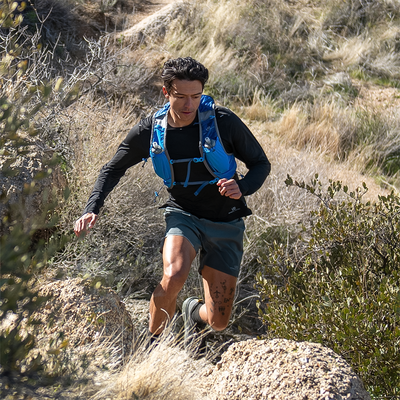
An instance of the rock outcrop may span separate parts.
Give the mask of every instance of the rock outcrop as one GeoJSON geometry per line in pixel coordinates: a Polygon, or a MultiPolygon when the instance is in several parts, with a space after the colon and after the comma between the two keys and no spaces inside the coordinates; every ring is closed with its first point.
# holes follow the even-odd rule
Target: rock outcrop
{"type": "Polygon", "coordinates": [[[43,321],[46,336],[53,336],[62,331],[70,346],[74,347],[92,345],[93,348],[101,347],[101,343],[107,342],[112,347],[117,350],[118,355],[124,358],[131,353],[135,338],[134,327],[130,316],[117,294],[109,288],[96,288],[78,278],[73,279],[59,280],[43,285],[40,290],[40,296],[52,296],[47,304],[39,311],[37,316],[43,321]],[[48,326],[48,322],[54,317],[54,323],[48,326]]]}
{"type": "Polygon", "coordinates": [[[223,355],[221,360],[214,368],[209,370],[207,378],[207,391],[214,393],[216,400],[310,400],[371,400],[370,396],[364,388],[362,383],[346,361],[331,350],[319,344],[278,339],[270,340],[254,340],[233,343],[223,355]]]}
{"type": "Polygon", "coordinates": [[[189,7],[187,3],[181,1],[177,1],[170,4],[140,21],[132,27],[122,32],[118,33],[118,37],[122,38],[126,41],[134,43],[141,43],[149,39],[164,38],[173,21],[175,21],[187,14],[189,7]]]}

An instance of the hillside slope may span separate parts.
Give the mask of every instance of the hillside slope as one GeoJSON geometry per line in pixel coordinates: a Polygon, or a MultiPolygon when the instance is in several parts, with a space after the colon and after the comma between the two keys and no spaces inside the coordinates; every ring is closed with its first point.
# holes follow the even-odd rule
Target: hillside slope
{"type": "MultiPolygon", "coordinates": [[[[79,86],[80,96],[51,98],[51,105],[43,108],[34,120],[38,133],[38,143],[46,154],[53,152],[60,156],[64,178],[53,183],[61,188],[68,181],[69,198],[61,199],[56,209],[59,220],[37,240],[53,240],[65,234],[67,239],[38,276],[41,282],[80,277],[88,280],[90,284],[109,287],[117,292],[140,330],[144,330],[147,322],[147,303],[162,271],[159,244],[164,231],[162,211],[158,208],[168,195],[164,189],[156,200],[154,193],[161,185],[149,163],[132,167],[108,197],[95,228],[83,241],[73,236],[73,223],[80,216],[100,169],[113,155],[121,142],[134,124],[160,107],[164,103],[159,75],[163,63],[171,57],[192,56],[209,67],[211,78],[204,90],[220,104],[228,106],[243,119],[262,145],[272,164],[272,172],[261,189],[247,200],[254,214],[246,219],[245,254],[238,286],[238,294],[231,324],[225,332],[212,334],[207,337],[209,350],[218,360],[230,343],[267,334],[267,328],[259,318],[257,304],[260,299],[254,277],[265,268],[265,261],[275,242],[287,248],[287,253],[295,252],[295,244],[303,225],[308,233],[313,221],[309,212],[318,208],[320,200],[298,188],[285,186],[287,174],[299,181],[309,182],[318,174],[324,190],[331,180],[340,180],[353,191],[365,182],[369,189],[363,199],[377,200],[378,196],[399,188],[400,146],[398,106],[400,102],[400,12],[395,1],[280,1],[276,0],[243,2],[238,0],[222,1],[84,1],[70,7],[71,21],[86,21],[85,29],[70,29],[74,36],[48,35],[47,56],[38,57],[42,45],[35,41],[25,56],[30,62],[28,72],[16,81],[22,85],[63,77],[66,93],[79,86]],[[42,68],[34,68],[38,59],[42,68]]],[[[194,266],[187,283],[178,298],[178,315],[184,298],[193,295],[202,296],[201,281],[194,266]]],[[[3,95],[17,88],[14,78],[2,86],[3,95]]],[[[0,178],[3,193],[10,179],[0,178]]],[[[246,173],[246,167],[240,163],[239,172],[246,173]]],[[[46,9],[52,1],[39,2],[46,9]]],[[[7,156],[3,151],[1,165],[7,156]]]]}

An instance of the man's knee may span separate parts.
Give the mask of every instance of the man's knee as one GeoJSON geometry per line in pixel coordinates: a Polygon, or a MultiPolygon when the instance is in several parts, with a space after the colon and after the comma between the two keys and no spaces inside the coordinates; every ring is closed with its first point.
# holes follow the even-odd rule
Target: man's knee
{"type": "Polygon", "coordinates": [[[215,321],[209,321],[212,323],[209,323],[209,324],[214,331],[222,331],[226,329],[229,324],[229,320],[225,321],[217,320],[215,321]]]}
{"type": "Polygon", "coordinates": [[[222,331],[228,327],[229,323],[230,317],[230,313],[229,315],[224,315],[216,316],[214,315],[210,317],[208,322],[212,329],[216,331],[222,331]]]}
{"type": "Polygon", "coordinates": [[[164,272],[161,284],[166,292],[177,293],[181,290],[187,278],[187,274],[181,270],[174,270],[171,268],[166,268],[164,272]]]}

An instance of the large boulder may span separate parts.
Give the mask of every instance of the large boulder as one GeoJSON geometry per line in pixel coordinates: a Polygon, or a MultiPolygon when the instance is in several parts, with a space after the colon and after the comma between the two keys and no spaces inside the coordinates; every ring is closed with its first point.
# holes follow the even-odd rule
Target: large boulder
{"type": "Polygon", "coordinates": [[[118,355],[118,359],[124,359],[131,354],[135,340],[135,330],[130,315],[117,294],[109,288],[93,287],[90,283],[79,278],[59,280],[42,285],[39,293],[43,296],[51,296],[47,304],[38,311],[36,317],[43,321],[45,338],[56,336],[59,332],[63,332],[64,336],[68,341],[70,347],[90,346],[94,349],[100,348],[102,343],[109,344],[118,355]],[[51,324],[47,323],[52,320],[51,324]]]}
{"type": "Polygon", "coordinates": [[[364,388],[362,383],[345,360],[329,349],[319,344],[278,339],[270,340],[258,340],[254,339],[233,344],[223,355],[221,361],[212,369],[208,373],[206,389],[215,395],[217,400],[259,400],[263,399],[286,400],[371,400],[370,396],[364,388]]]}

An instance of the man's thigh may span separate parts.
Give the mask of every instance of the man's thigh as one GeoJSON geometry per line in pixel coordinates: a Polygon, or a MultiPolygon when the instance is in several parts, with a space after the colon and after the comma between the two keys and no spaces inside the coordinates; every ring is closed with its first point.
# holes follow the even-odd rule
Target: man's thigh
{"type": "Polygon", "coordinates": [[[193,261],[196,255],[196,253],[191,243],[185,237],[177,235],[170,235],[165,238],[163,248],[163,260],[164,276],[182,280],[182,286],[187,278],[193,261]]]}
{"type": "Polygon", "coordinates": [[[240,266],[243,253],[243,236],[245,228],[243,219],[239,219],[229,222],[215,222],[205,219],[200,219],[184,211],[167,207],[165,211],[166,227],[165,241],[171,236],[181,236],[187,239],[193,247],[196,253],[200,249],[200,266],[199,271],[202,275],[203,266],[207,265],[213,269],[235,277],[239,275],[240,266]]]}

